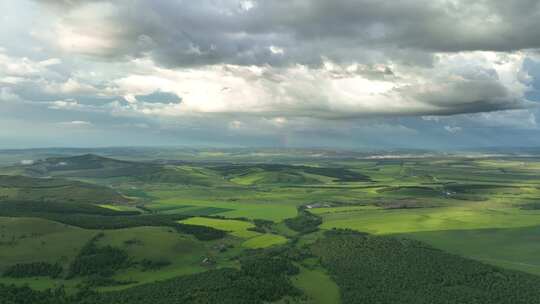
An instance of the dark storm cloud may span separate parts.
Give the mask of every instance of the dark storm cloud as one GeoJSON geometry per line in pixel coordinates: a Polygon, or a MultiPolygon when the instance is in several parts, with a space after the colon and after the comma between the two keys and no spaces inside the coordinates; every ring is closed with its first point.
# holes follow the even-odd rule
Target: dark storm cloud
{"type": "MultiPolygon", "coordinates": [[[[413,1],[341,0],[244,1],[232,0],[184,1],[157,0],[152,1],[125,0],[109,2],[116,8],[106,21],[116,28],[114,35],[110,35],[116,46],[101,55],[113,56],[150,54],[161,63],[167,66],[186,66],[225,63],[249,65],[302,63],[307,64],[320,63],[322,55],[337,62],[401,60],[429,61],[431,52],[453,52],[477,50],[510,51],[540,47],[540,7],[538,1],[441,1],[421,0],[413,1]]],[[[41,1],[58,9],[72,10],[88,5],[89,1],[41,1]]],[[[94,25],[67,18],[65,26],[90,27],[94,25]]],[[[104,4],[104,0],[91,2],[104,4]]]]}

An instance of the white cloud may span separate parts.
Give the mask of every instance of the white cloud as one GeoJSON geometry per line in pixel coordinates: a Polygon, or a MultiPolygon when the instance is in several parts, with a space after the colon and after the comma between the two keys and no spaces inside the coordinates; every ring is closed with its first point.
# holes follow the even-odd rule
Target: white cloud
{"type": "Polygon", "coordinates": [[[350,65],[343,65],[327,60],[321,68],[298,65],[288,67],[217,65],[186,69],[169,69],[156,66],[149,60],[135,62],[142,73],[133,70],[133,74],[117,80],[108,89],[108,94],[119,94],[132,103],[137,103],[133,96],[149,94],[155,91],[171,92],[181,97],[183,102],[159,106],[140,103],[132,109],[146,114],[168,116],[181,116],[202,114],[239,113],[288,117],[309,116],[324,118],[346,118],[372,116],[422,115],[444,115],[526,107],[523,97],[528,88],[528,84],[521,81],[521,66],[525,55],[520,53],[506,55],[490,52],[472,52],[460,54],[440,54],[434,67],[413,67],[396,64],[384,67],[371,67],[357,63],[350,65]]]}
{"type": "Polygon", "coordinates": [[[41,61],[37,61],[26,57],[18,57],[7,55],[4,50],[0,50],[0,77],[22,77],[26,78],[31,76],[42,75],[46,72],[48,67],[56,65],[60,63],[60,59],[56,58],[52,58],[41,61]]]}
{"type": "Polygon", "coordinates": [[[76,79],[70,78],[68,80],[62,83],[52,82],[54,83],[49,83],[45,85],[44,90],[49,93],[75,94],[90,94],[92,93],[97,95],[99,93],[98,90],[91,85],[84,83],[82,83],[76,79]]]}
{"type": "Polygon", "coordinates": [[[234,120],[229,123],[229,128],[234,130],[241,129],[244,125],[244,123],[238,120],[234,120]]]}
{"type": "Polygon", "coordinates": [[[49,107],[50,109],[61,110],[66,110],[83,109],[84,107],[83,105],[79,104],[79,102],[75,100],[57,100],[59,101],[54,101],[49,103],[49,107]]]}
{"type": "Polygon", "coordinates": [[[279,47],[277,46],[271,45],[269,48],[270,51],[274,54],[279,55],[283,55],[285,52],[284,48],[279,47]]]}
{"type": "Polygon", "coordinates": [[[240,6],[242,10],[248,11],[254,8],[256,4],[254,1],[248,0],[242,0],[244,1],[240,1],[240,6]]]}
{"type": "Polygon", "coordinates": [[[72,121],[64,122],[59,123],[62,125],[79,126],[92,126],[92,123],[87,121],[75,120],[72,121]]]}
{"type": "MultiPolygon", "coordinates": [[[[42,0],[6,5],[8,20],[6,35],[0,35],[0,110],[1,122],[12,116],[35,125],[39,119],[45,124],[68,133],[71,125],[87,126],[86,122],[95,121],[96,129],[106,130],[101,124],[158,133],[165,127],[171,126],[167,131],[185,128],[199,132],[237,134],[253,137],[294,133],[354,136],[385,133],[388,137],[415,134],[417,126],[436,126],[424,133],[471,133],[484,128],[538,129],[535,113],[524,96],[539,82],[523,69],[524,59],[529,56],[537,58],[539,42],[535,29],[539,19],[531,17],[530,3],[507,5],[500,1],[485,1],[471,6],[465,1],[406,1],[391,5],[369,0],[337,0],[333,2],[300,0],[287,3],[279,1],[222,0],[218,1],[121,1],[42,0]],[[156,92],[173,94],[179,98],[166,99],[142,96],[156,92]],[[40,16],[40,18],[17,18],[20,16],[40,16]],[[528,18],[521,18],[520,12],[527,12],[528,18]],[[56,121],[66,121],[61,127],[56,121]]],[[[447,134],[447,138],[460,139],[466,137],[447,134]]]]}
{"type": "Polygon", "coordinates": [[[0,102],[12,102],[21,101],[21,97],[16,94],[12,92],[11,88],[7,87],[2,87],[4,88],[0,88],[0,102]]]}
{"type": "Polygon", "coordinates": [[[462,131],[463,129],[461,127],[457,126],[451,126],[447,125],[445,126],[444,127],[444,128],[447,132],[452,133],[457,133],[462,131]]]}
{"type": "Polygon", "coordinates": [[[56,34],[55,39],[51,38],[62,50],[66,52],[90,55],[107,56],[117,51],[122,39],[121,36],[125,29],[114,22],[117,10],[114,4],[105,2],[88,2],[64,13],[57,22],[55,30],[56,34]]]}

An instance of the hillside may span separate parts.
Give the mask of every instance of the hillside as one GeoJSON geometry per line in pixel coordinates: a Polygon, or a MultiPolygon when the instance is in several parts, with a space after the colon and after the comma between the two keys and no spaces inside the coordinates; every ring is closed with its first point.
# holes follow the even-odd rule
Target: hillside
{"type": "Polygon", "coordinates": [[[38,178],[23,176],[18,176],[0,175],[0,201],[34,201],[41,202],[45,201],[87,203],[95,204],[112,203],[126,203],[128,200],[116,191],[108,187],[81,182],[57,178],[38,178]]]}
{"type": "Polygon", "coordinates": [[[147,163],[141,163],[119,160],[100,156],[92,154],[85,154],[80,156],[60,157],[56,157],[40,160],[30,165],[22,166],[25,174],[32,176],[52,176],[75,177],[98,178],[108,178],[128,176],[137,176],[155,173],[160,170],[160,166],[147,163]]]}
{"type": "Polygon", "coordinates": [[[233,164],[214,167],[211,168],[220,173],[230,180],[237,183],[249,185],[256,184],[320,184],[326,181],[343,182],[359,182],[370,181],[369,177],[365,175],[348,169],[342,168],[301,166],[274,164],[265,164],[237,165],[233,164]]]}
{"type": "Polygon", "coordinates": [[[132,181],[156,183],[170,183],[186,185],[193,185],[210,186],[223,178],[212,171],[199,168],[184,166],[174,166],[156,163],[127,161],[104,157],[92,154],[85,154],[76,156],[46,158],[48,159],[38,161],[30,165],[23,165],[13,166],[5,171],[11,174],[18,173],[30,176],[39,177],[46,177],[50,176],[59,177],[81,179],[110,179],[119,178],[132,181]]]}

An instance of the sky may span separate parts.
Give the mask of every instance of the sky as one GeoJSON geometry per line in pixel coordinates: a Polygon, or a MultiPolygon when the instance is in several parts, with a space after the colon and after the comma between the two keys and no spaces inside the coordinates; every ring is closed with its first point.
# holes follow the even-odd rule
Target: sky
{"type": "Polygon", "coordinates": [[[540,128],[537,121],[540,97],[540,0],[466,0],[196,0],[0,0],[0,148],[133,146],[290,147],[458,149],[480,147],[517,147],[540,146],[540,128]]]}

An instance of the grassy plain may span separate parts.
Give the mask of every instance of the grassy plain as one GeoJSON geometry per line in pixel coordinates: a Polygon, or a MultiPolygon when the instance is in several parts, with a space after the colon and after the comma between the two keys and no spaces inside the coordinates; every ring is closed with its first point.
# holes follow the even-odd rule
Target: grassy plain
{"type": "MultiPolygon", "coordinates": [[[[176,231],[170,227],[141,227],[106,230],[99,246],[112,246],[126,251],[131,261],[153,260],[170,262],[157,270],[143,270],[137,263],[116,273],[113,278],[119,281],[134,281],[138,283],[98,288],[104,292],[224,267],[238,268],[238,257],[248,249],[268,248],[287,244],[298,248],[314,243],[324,235],[324,231],[336,228],[345,228],[373,234],[417,239],[443,250],[494,265],[540,275],[540,163],[540,159],[508,157],[475,158],[447,157],[380,159],[303,157],[294,151],[289,158],[283,158],[283,154],[266,152],[236,154],[228,152],[208,151],[191,157],[199,162],[145,162],[117,161],[91,156],[69,158],[70,170],[60,170],[54,165],[65,161],[60,157],[28,167],[12,166],[0,170],[4,174],[37,170],[42,175],[62,176],[62,179],[5,177],[0,187],[0,200],[22,199],[40,203],[62,197],[65,202],[82,202],[115,211],[136,211],[150,215],[179,215],[190,217],[181,221],[185,224],[210,227],[229,232],[224,239],[204,242],[176,231]],[[297,217],[299,208],[304,208],[322,219],[321,231],[305,234],[292,230],[283,220],[297,217]],[[280,166],[250,162],[240,165],[231,160],[267,161],[267,156],[280,166]],[[264,228],[256,227],[254,220],[266,220],[264,228]],[[214,160],[222,157],[221,162],[205,162],[207,158],[214,160]],[[210,218],[205,216],[219,216],[224,218],[210,218]],[[208,258],[212,263],[201,263],[208,258]]],[[[0,217],[0,272],[12,264],[34,262],[60,262],[65,269],[87,241],[101,231],[78,228],[39,218],[21,217],[0,217]]],[[[312,265],[301,265],[301,272],[293,278],[293,283],[302,290],[316,303],[338,303],[339,290],[321,266],[316,263],[312,265]]],[[[14,279],[0,277],[0,283],[28,284],[34,288],[42,289],[63,284],[72,289],[81,281],[43,278],[14,279]]]]}
{"type": "Polygon", "coordinates": [[[237,220],[197,217],[194,217],[181,221],[181,223],[195,225],[205,226],[214,228],[228,232],[231,235],[239,238],[246,239],[242,244],[244,247],[253,249],[264,248],[276,245],[280,245],[287,242],[287,238],[280,235],[268,233],[259,233],[249,229],[255,228],[255,225],[250,222],[237,220]]]}

